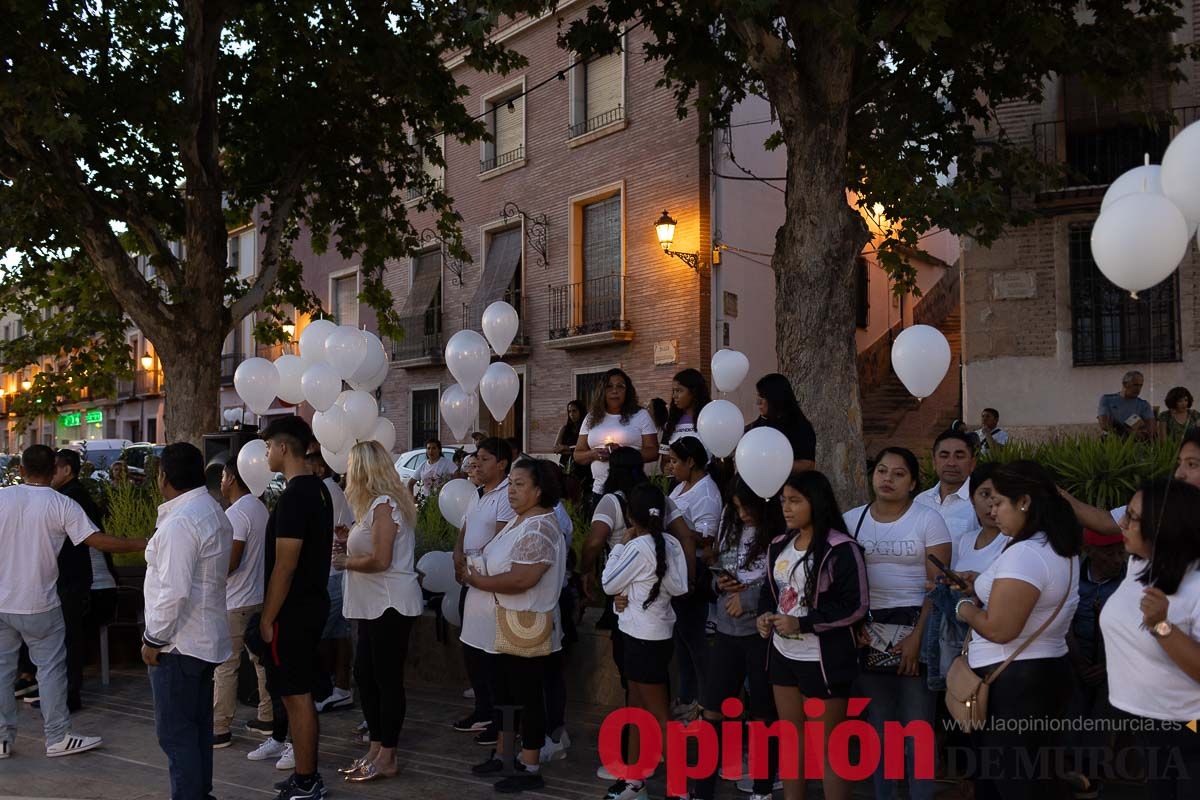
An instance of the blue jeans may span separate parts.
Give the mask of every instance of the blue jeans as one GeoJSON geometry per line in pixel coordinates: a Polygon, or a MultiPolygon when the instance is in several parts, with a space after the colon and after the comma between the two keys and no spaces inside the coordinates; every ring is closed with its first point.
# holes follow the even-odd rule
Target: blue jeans
{"type": "MultiPolygon", "coordinates": [[[[932,725],[934,720],[936,695],[927,688],[925,676],[902,676],[892,673],[869,672],[865,670],[859,674],[855,696],[870,697],[866,718],[878,734],[880,743],[884,741],[883,725],[885,721],[895,721],[905,724],[917,720],[925,720],[932,725]]],[[[933,800],[935,785],[932,779],[914,779],[915,767],[912,738],[905,738],[905,771],[911,800],[933,800]]],[[[894,800],[897,793],[896,781],[885,779],[882,774],[884,765],[882,757],[873,777],[875,800],[894,800]]]]}
{"type": "Polygon", "coordinates": [[[64,618],[61,609],[57,608],[36,614],[10,614],[0,612],[0,740],[15,741],[18,719],[16,702],[11,688],[16,680],[18,672],[18,653],[22,640],[27,646],[30,659],[37,668],[40,708],[44,722],[45,741],[48,746],[60,742],[68,732],[69,718],[67,703],[67,678],[64,618]]]}
{"type": "Polygon", "coordinates": [[[172,800],[203,800],[212,795],[213,689],[213,675],[216,665],[193,657],[175,653],[160,654],[158,666],[148,668],[154,700],[156,732],[160,746],[168,758],[169,772],[172,800]]]}

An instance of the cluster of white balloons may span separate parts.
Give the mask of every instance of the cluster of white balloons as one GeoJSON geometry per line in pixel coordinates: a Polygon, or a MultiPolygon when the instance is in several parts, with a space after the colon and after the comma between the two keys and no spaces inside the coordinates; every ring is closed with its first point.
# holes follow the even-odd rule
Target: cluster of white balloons
{"type": "Polygon", "coordinates": [[[444,391],[440,401],[441,413],[456,440],[462,441],[472,429],[477,418],[480,398],[496,420],[503,419],[512,407],[520,391],[519,377],[512,366],[502,361],[492,362],[492,352],[501,357],[507,352],[518,330],[519,318],[516,310],[506,302],[497,300],[487,307],[482,316],[483,335],[470,329],[457,332],[448,341],[445,348],[445,362],[456,383],[444,391]]]}
{"type": "MultiPolygon", "coordinates": [[[[305,401],[314,408],[313,429],[326,461],[334,471],[346,472],[350,448],[357,442],[376,440],[390,453],[395,444],[396,431],[390,420],[381,416],[373,393],[384,382],[390,362],[381,341],[374,333],[348,325],[338,325],[319,318],[305,328],[299,339],[300,355],[282,354],[274,362],[258,357],[247,359],[238,366],[234,376],[234,388],[246,406],[258,416],[267,413],[276,397],[291,406],[305,401]]],[[[272,476],[266,465],[264,442],[251,442],[240,450],[238,460],[239,472],[253,493],[261,494],[272,476]]]]}
{"type": "Polygon", "coordinates": [[[452,626],[461,627],[462,621],[459,611],[459,592],[454,590],[458,588],[451,552],[443,551],[431,551],[426,553],[417,561],[416,568],[421,576],[422,587],[429,592],[443,593],[441,608],[443,616],[452,626]]]}
{"type": "Polygon", "coordinates": [[[1200,223],[1200,124],[1193,123],[1180,132],[1166,149],[1161,166],[1150,164],[1148,155],[1144,164],[1121,175],[1110,185],[1102,200],[1100,216],[1094,224],[1091,239],[1092,253],[1097,266],[1109,281],[1137,296],[1137,292],[1156,286],[1171,275],[1185,256],[1192,237],[1200,223]]]}

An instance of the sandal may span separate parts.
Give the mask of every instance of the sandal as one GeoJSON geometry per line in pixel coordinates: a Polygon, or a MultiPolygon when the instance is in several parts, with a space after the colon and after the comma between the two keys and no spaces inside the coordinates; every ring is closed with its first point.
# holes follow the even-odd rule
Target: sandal
{"type": "Polygon", "coordinates": [[[373,781],[386,778],[390,776],[380,772],[373,762],[368,762],[362,766],[358,772],[346,775],[344,781],[356,783],[373,781]]]}
{"type": "Polygon", "coordinates": [[[349,775],[359,772],[369,761],[367,756],[356,758],[349,767],[338,768],[338,772],[343,775],[349,775]]]}

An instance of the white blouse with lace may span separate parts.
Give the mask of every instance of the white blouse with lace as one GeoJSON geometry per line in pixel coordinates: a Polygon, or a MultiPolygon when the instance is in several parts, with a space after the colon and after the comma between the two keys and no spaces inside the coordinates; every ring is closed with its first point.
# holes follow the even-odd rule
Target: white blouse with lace
{"type": "Polygon", "coordinates": [[[349,570],[344,571],[343,602],[343,614],[348,619],[377,619],[389,608],[394,608],[403,616],[419,616],[422,612],[423,600],[414,565],[415,530],[404,521],[393,499],[381,495],[373,500],[363,520],[358,521],[350,531],[347,541],[347,554],[351,557],[369,556],[375,551],[371,525],[377,507],[387,505],[398,528],[394,542],[391,563],[384,572],[371,573],[349,570]]]}
{"type": "Polygon", "coordinates": [[[495,653],[495,607],[497,603],[510,610],[552,612],[554,616],[552,647],[554,651],[561,649],[561,621],[559,616],[558,601],[566,570],[566,545],[553,512],[551,512],[510,522],[484,547],[482,555],[486,575],[493,576],[509,572],[515,564],[548,564],[549,568],[534,586],[520,593],[510,594],[475,591],[468,593],[464,610],[461,640],[469,645],[488,652],[495,653]]]}

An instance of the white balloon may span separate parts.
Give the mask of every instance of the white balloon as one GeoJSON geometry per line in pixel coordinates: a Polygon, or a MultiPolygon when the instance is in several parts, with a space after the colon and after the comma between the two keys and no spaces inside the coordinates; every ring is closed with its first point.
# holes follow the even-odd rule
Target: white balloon
{"type": "Polygon", "coordinates": [[[442,415],[457,441],[462,441],[470,430],[474,418],[471,399],[473,393],[469,394],[457,383],[447,388],[442,394],[440,404],[442,415]]]}
{"type": "Polygon", "coordinates": [[[454,334],[447,343],[445,349],[445,359],[447,367],[459,385],[468,393],[476,390],[491,361],[491,351],[487,342],[480,334],[472,330],[461,330],[454,334]]]}
{"type": "Polygon", "coordinates": [[[793,449],[789,440],[784,434],[774,428],[763,426],[747,432],[738,443],[735,456],[738,473],[756,494],[764,498],[770,498],[777,494],[790,474],[793,464],[793,449]]]}
{"type": "Polygon", "coordinates": [[[387,452],[391,453],[394,449],[396,438],[396,431],[393,423],[387,417],[378,417],[369,438],[380,443],[387,452]]]}
{"type": "Polygon", "coordinates": [[[234,374],[234,384],[237,394],[255,414],[262,415],[269,410],[279,388],[280,376],[274,365],[266,359],[255,357],[246,360],[239,364],[234,374]]]}
{"type": "Polygon", "coordinates": [[[367,354],[366,343],[362,336],[362,332],[353,326],[340,325],[325,339],[325,359],[339,374],[344,381],[354,376],[367,354]]]}
{"type": "Polygon", "coordinates": [[[488,367],[479,385],[479,394],[496,421],[504,420],[520,392],[520,381],[515,369],[505,362],[495,362],[488,367]]]}
{"type": "Polygon", "coordinates": [[[745,378],[748,372],[750,365],[747,357],[739,351],[728,349],[721,349],[714,354],[711,361],[711,366],[714,384],[720,392],[734,392],[745,378]]]}
{"type": "Polygon", "coordinates": [[[323,412],[319,411],[314,414],[312,424],[313,433],[322,446],[334,452],[348,451],[353,439],[349,425],[350,421],[349,416],[343,409],[335,404],[323,412]]]}
{"type": "Polygon", "coordinates": [[[370,440],[378,415],[378,404],[372,395],[363,391],[353,390],[348,392],[343,392],[336,405],[340,404],[345,409],[347,429],[351,437],[360,440],[370,440]]]}
{"type": "Polygon", "coordinates": [[[722,398],[706,404],[701,411],[696,423],[697,432],[705,447],[716,457],[726,457],[734,451],[744,432],[745,422],[743,414],[735,404],[722,398]]]}
{"type": "Polygon", "coordinates": [[[254,439],[244,444],[239,450],[236,461],[238,473],[254,497],[262,496],[265,491],[273,474],[268,465],[266,442],[260,439],[254,439]]]}
{"type": "Polygon", "coordinates": [[[1162,194],[1161,174],[1161,166],[1148,164],[1133,168],[1125,172],[1112,182],[1103,196],[1101,206],[1101,214],[1117,200],[1130,194],[1145,192],[1156,194],[1162,194]]]}
{"type": "Polygon", "coordinates": [[[1196,228],[1200,220],[1200,125],[1193,123],[1185,128],[1172,140],[1164,154],[1161,167],[1161,183],[1162,193],[1175,204],[1187,221],[1190,230],[1196,228]]]}
{"type": "Polygon", "coordinates": [[[1190,229],[1183,213],[1165,196],[1149,193],[1133,193],[1114,201],[1094,223],[1091,236],[1092,255],[1098,268],[1113,284],[1135,293],[1159,284],[1173,273],[1186,253],[1190,240],[1190,229]]]}
{"type": "Polygon", "coordinates": [[[286,354],[278,357],[274,363],[279,376],[279,384],[277,392],[280,399],[289,404],[295,405],[305,401],[301,380],[308,365],[297,355],[286,354]]]}
{"type": "Polygon", "coordinates": [[[363,330],[359,331],[364,341],[365,350],[363,362],[355,372],[348,380],[352,387],[366,391],[373,391],[379,385],[366,386],[378,371],[387,365],[387,354],[379,338],[370,331],[363,330]]]}
{"type": "Polygon", "coordinates": [[[226,423],[231,424],[237,423],[241,420],[243,412],[238,408],[231,407],[225,409],[223,413],[223,418],[226,423]]]}
{"type": "Polygon", "coordinates": [[[443,594],[440,606],[443,618],[451,625],[457,627],[462,627],[462,620],[459,606],[460,590],[450,590],[443,594]]]}
{"type": "Polygon", "coordinates": [[[417,562],[416,569],[423,574],[422,587],[428,591],[436,593],[444,593],[449,592],[458,585],[455,579],[452,554],[444,551],[430,551],[423,555],[417,562]]]}
{"type": "Polygon", "coordinates": [[[891,354],[892,366],[898,377],[912,395],[918,398],[929,397],[945,377],[951,361],[951,349],[944,335],[936,328],[926,325],[913,325],[901,332],[894,342],[891,354]]]}
{"type": "Polygon", "coordinates": [[[385,358],[378,371],[364,381],[352,381],[351,386],[356,389],[364,391],[372,392],[379,388],[383,383],[387,375],[390,365],[386,358],[385,358]]]}
{"type": "Polygon", "coordinates": [[[310,365],[325,363],[325,344],[327,337],[338,327],[332,322],[325,319],[317,319],[309,323],[302,332],[299,339],[300,353],[301,358],[310,365]]]}
{"type": "Polygon", "coordinates": [[[306,401],[317,411],[326,411],[334,404],[341,390],[342,382],[336,371],[330,366],[326,364],[315,364],[308,367],[302,377],[301,382],[302,390],[306,401]]]}
{"type": "Polygon", "coordinates": [[[495,351],[498,356],[504,356],[516,335],[519,325],[519,317],[517,311],[508,303],[504,301],[496,301],[487,306],[482,316],[482,330],[487,340],[495,351]]]}
{"type": "Polygon", "coordinates": [[[459,478],[449,481],[442,486],[438,494],[438,506],[444,519],[453,527],[457,529],[462,526],[467,511],[471,503],[477,496],[475,486],[468,480],[459,478]]]}
{"type": "Polygon", "coordinates": [[[349,447],[342,452],[335,452],[322,445],[321,450],[323,458],[330,468],[336,473],[340,474],[344,474],[348,471],[349,447]]]}

